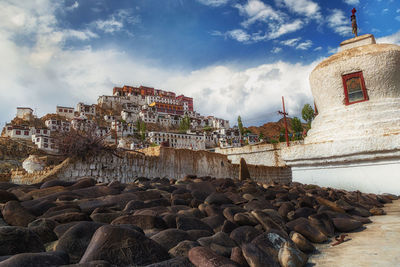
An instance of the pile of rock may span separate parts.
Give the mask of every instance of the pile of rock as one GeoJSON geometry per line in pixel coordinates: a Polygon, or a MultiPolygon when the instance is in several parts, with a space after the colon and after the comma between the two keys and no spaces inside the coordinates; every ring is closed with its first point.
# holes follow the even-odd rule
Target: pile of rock
{"type": "Polygon", "coordinates": [[[307,254],[314,251],[313,243],[327,242],[335,233],[355,230],[370,222],[367,216],[383,214],[382,205],[398,198],[392,195],[363,194],[294,183],[290,185],[262,185],[249,180],[219,179],[188,177],[180,181],[138,178],[135,183],[123,184],[116,182],[101,184],[90,178],[84,178],[76,182],[54,181],[31,185],[18,185],[10,183],[0,183],[0,197],[2,218],[0,229],[0,266],[164,266],[304,266],[308,258],[307,254]]]}

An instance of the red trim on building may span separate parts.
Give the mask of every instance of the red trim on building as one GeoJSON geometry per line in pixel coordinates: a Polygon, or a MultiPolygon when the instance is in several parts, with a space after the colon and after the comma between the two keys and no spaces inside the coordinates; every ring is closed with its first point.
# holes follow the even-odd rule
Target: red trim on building
{"type": "Polygon", "coordinates": [[[366,101],[370,100],[369,99],[367,92],[367,91],[364,80],[362,71],[353,73],[350,74],[342,75],[342,79],[343,83],[345,98],[345,105],[348,105],[366,101]],[[363,95],[363,99],[351,102],[350,102],[349,98],[347,85],[346,81],[353,78],[360,78],[361,87],[363,95]]]}

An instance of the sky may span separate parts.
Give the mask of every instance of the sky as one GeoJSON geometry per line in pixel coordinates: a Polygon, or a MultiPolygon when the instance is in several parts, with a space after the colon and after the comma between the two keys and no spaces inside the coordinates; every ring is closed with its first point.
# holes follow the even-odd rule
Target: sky
{"type": "Polygon", "coordinates": [[[352,38],[350,17],[352,7],[356,8],[359,34],[373,33],[379,42],[400,44],[400,0],[65,0],[0,0],[0,123],[9,122],[15,115],[17,106],[30,106],[38,117],[55,112],[57,105],[75,107],[78,102],[90,104],[97,103],[98,95],[111,95],[113,87],[126,85],[137,86],[143,85],[187,95],[194,98],[195,109],[203,115],[212,115],[229,120],[233,126],[239,114],[245,126],[260,125],[280,118],[276,111],[281,110],[281,97],[284,96],[289,116],[301,116],[301,110],[304,104],[313,102],[308,80],[310,72],[320,61],[336,52],[341,41],[352,38]]]}

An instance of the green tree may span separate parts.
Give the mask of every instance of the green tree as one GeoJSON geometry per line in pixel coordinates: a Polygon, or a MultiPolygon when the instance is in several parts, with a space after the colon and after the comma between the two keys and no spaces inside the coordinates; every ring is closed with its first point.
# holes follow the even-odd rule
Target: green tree
{"type": "Polygon", "coordinates": [[[259,140],[265,139],[264,138],[264,137],[263,133],[260,133],[259,136],[259,140]]]}
{"type": "Polygon", "coordinates": [[[299,118],[295,117],[294,117],[291,122],[291,125],[294,133],[294,140],[297,140],[302,139],[303,126],[299,118]]]}
{"type": "Polygon", "coordinates": [[[315,116],[315,114],[313,109],[310,104],[305,104],[302,110],[302,117],[307,123],[309,128],[311,127],[311,123],[315,116]]]}
{"type": "Polygon", "coordinates": [[[243,125],[240,114],[237,119],[238,123],[239,130],[242,136],[244,134],[244,130],[243,125]]]}
{"type": "Polygon", "coordinates": [[[188,116],[189,115],[185,115],[183,119],[181,121],[179,127],[180,131],[185,132],[190,129],[191,124],[191,120],[190,119],[188,116]]]}
{"type": "Polygon", "coordinates": [[[147,128],[146,123],[139,118],[136,122],[136,127],[138,138],[139,138],[143,141],[145,140],[147,128]]]}
{"type": "Polygon", "coordinates": [[[284,142],[286,141],[285,134],[285,128],[283,127],[280,129],[279,142],[284,142]]]}
{"type": "Polygon", "coordinates": [[[146,137],[146,133],[147,129],[146,124],[145,122],[141,121],[140,130],[140,136],[142,141],[144,141],[146,137]]]}

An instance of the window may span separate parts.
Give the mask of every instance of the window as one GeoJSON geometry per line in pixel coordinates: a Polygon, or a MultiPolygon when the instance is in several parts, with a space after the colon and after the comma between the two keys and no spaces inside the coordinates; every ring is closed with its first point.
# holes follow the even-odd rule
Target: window
{"type": "Polygon", "coordinates": [[[40,134],[40,129],[38,129],[37,128],[36,133],[40,134]]]}
{"type": "Polygon", "coordinates": [[[16,133],[16,135],[21,135],[21,131],[19,130],[17,130],[16,133]]]}
{"type": "Polygon", "coordinates": [[[345,105],[348,105],[360,102],[366,101],[368,100],[368,96],[364,81],[363,75],[362,72],[358,72],[349,74],[342,76],[343,83],[345,96],[345,105]]]}
{"type": "Polygon", "coordinates": [[[29,135],[29,131],[24,131],[24,135],[26,136],[29,135]]]}
{"type": "Polygon", "coordinates": [[[46,142],[44,145],[45,148],[48,148],[48,144],[46,142]]]}
{"type": "Polygon", "coordinates": [[[44,130],[44,134],[47,134],[47,130],[44,130]]]}
{"type": "Polygon", "coordinates": [[[59,112],[63,112],[63,109],[59,109],[59,112]]]}

